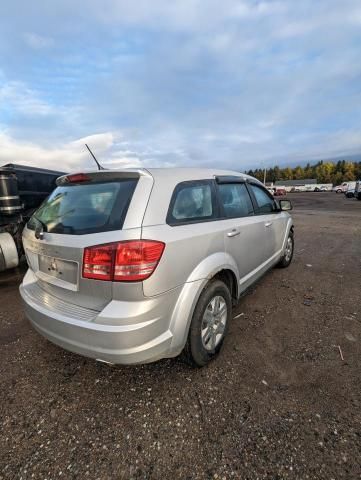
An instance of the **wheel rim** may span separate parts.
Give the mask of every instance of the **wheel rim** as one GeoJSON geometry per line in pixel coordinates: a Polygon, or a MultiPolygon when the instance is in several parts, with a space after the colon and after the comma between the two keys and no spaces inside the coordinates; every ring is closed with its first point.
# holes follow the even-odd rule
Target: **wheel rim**
{"type": "Polygon", "coordinates": [[[293,245],[291,237],[288,237],[286,246],[285,255],[285,259],[287,262],[290,261],[292,255],[293,245]]]}
{"type": "Polygon", "coordinates": [[[221,296],[217,295],[211,299],[206,308],[203,316],[201,328],[201,335],[203,347],[208,351],[213,351],[221,341],[223,337],[227,320],[227,305],[225,299],[221,296]]]}

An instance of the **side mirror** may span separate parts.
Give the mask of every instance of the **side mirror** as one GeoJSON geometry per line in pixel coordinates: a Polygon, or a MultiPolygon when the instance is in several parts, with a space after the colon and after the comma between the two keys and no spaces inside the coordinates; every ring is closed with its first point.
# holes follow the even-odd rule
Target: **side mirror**
{"type": "Polygon", "coordinates": [[[293,207],[291,201],[283,199],[284,200],[280,200],[279,203],[280,209],[283,211],[289,211],[293,209],[293,207]]]}

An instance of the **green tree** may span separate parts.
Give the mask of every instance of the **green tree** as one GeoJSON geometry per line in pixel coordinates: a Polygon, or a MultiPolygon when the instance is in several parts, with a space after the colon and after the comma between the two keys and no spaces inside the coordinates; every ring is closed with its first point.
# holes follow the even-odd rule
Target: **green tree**
{"type": "Polygon", "coordinates": [[[305,178],[304,177],[304,169],[302,167],[298,166],[294,168],[293,174],[293,178],[297,180],[305,178]]]}
{"type": "MultiPolygon", "coordinates": [[[[277,166],[267,169],[266,181],[271,182],[286,180],[301,180],[307,178],[316,178],[319,183],[328,183],[339,184],[345,181],[353,181],[361,178],[361,162],[355,162],[343,160],[340,160],[335,163],[328,161],[320,160],[312,166],[309,162],[305,167],[297,166],[293,169],[289,167],[281,168],[277,166]]],[[[247,173],[257,178],[263,182],[264,171],[262,167],[257,169],[249,170],[247,173]]]]}
{"type": "Polygon", "coordinates": [[[352,162],[345,162],[344,181],[353,181],[356,179],[355,174],[355,164],[352,162]]]}

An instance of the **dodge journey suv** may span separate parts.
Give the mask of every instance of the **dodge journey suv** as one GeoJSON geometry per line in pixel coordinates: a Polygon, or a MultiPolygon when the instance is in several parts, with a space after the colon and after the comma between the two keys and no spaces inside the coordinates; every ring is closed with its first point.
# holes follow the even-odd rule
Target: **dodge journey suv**
{"type": "Polygon", "coordinates": [[[109,363],[130,364],[143,363],[183,354],[193,365],[204,366],[220,351],[232,317],[232,306],[246,289],[273,266],[287,267],[292,260],[294,245],[292,218],[287,211],[292,208],[288,200],[276,201],[258,180],[236,172],[188,168],[180,169],[161,169],[103,170],[94,172],[70,174],[57,179],[57,187],[30,219],[23,233],[23,242],[29,267],[20,289],[27,316],[37,331],[51,341],[68,350],[109,363]]]}

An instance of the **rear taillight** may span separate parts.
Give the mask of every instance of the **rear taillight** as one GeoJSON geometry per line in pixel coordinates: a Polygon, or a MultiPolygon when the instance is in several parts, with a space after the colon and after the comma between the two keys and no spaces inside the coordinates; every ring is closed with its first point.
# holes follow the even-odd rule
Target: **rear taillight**
{"type": "Polygon", "coordinates": [[[164,243],[156,241],[144,240],[146,241],[137,241],[121,242],[117,244],[114,266],[114,281],[130,281],[143,280],[149,277],[155,269],[160,259],[164,249],[164,243]]]}
{"type": "Polygon", "coordinates": [[[163,242],[148,240],[133,240],[89,247],[85,248],[83,259],[83,278],[113,281],[141,281],[147,279],[154,271],[158,264],[164,250],[165,245],[163,242]]]}
{"type": "Polygon", "coordinates": [[[92,247],[88,247],[84,249],[83,264],[83,277],[88,278],[104,280],[113,280],[114,264],[114,244],[108,244],[106,245],[101,245],[92,247]]]}

